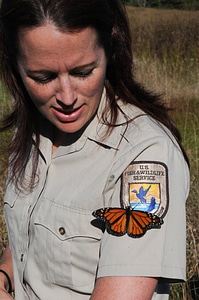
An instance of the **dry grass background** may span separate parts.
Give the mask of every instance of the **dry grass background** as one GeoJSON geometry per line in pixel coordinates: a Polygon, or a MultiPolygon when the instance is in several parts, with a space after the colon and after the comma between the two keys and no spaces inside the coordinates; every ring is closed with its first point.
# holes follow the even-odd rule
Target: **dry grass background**
{"type": "Polygon", "coordinates": [[[132,32],[132,43],[137,79],[141,82],[148,88],[156,91],[162,94],[164,100],[170,107],[174,109],[171,113],[181,132],[183,143],[189,157],[191,166],[191,189],[187,205],[187,283],[172,286],[170,299],[177,300],[199,300],[199,116],[199,15],[199,11],[189,11],[167,10],[149,9],[129,7],[128,11],[132,32]]]}
{"type": "MultiPolygon", "coordinates": [[[[6,246],[7,240],[7,235],[4,216],[3,213],[3,202],[4,188],[6,177],[6,168],[7,156],[5,152],[5,147],[9,140],[10,134],[8,133],[1,133],[0,136],[0,172],[1,170],[0,177],[0,257],[4,247],[6,246]]],[[[5,114],[9,111],[10,103],[9,98],[10,98],[0,83],[0,119],[2,119],[5,114]]]]}
{"type": "MultiPolygon", "coordinates": [[[[176,109],[171,113],[181,132],[184,146],[189,156],[191,167],[191,189],[189,198],[187,202],[187,283],[172,286],[170,300],[195,300],[199,299],[199,152],[199,60],[199,12],[171,10],[163,10],[151,9],[128,7],[128,11],[132,33],[133,50],[137,79],[141,82],[148,88],[156,91],[162,94],[165,101],[169,106],[176,109]]],[[[6,171],[3,171],[0,180],[0,252],[6,243],[7,237],[3,215],[3,195],[6,171]]],[[[6,93],[0,87],[0,117],[6,112],[9,106],[7,101],[8,97],[6,93]]],[[[8,135],[1,133],[1,145],[4,145],[8,139],[8,135]]],[[[0,165],[5,162],[6,157],[5,152],[0,158],[0,165]]]]}

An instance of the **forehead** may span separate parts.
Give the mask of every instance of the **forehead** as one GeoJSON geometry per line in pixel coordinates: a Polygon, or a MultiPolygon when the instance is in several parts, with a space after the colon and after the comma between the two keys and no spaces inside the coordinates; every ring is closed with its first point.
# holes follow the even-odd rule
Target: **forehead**
{"type": "Polygon", "coordinates": [[[19,60],[23,60],[23,62],[30,65],[39,63],[38,64],[42,65],[49,61],[56,63],[61,60],[67,60],[67,63],[72,64],[77,63],[81,60],[84,59],[84,60],[90,56],[95,55],[95,53],[99,48],[97,34],[95,30],[89,27],[81,30],[77,32],[61,31],[56,27],[52,24],[46,24],[46,25],[32,29],[25,30],[21,30],[19,34],[19,60]]]}

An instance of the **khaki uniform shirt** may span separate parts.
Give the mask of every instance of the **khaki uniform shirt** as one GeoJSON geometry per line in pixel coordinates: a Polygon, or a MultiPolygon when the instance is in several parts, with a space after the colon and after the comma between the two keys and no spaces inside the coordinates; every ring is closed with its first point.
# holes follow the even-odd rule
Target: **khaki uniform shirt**
{"type": "MultiPolygon", "coordinates": [[[[117,123],[122,125],[115,127],[109,136],[105,135],[107,127],[99,121],[99,116],[104,105],[105,99],[102,99],[98,113],[78,140],[72,144],[60,146],[52,155],[52,143],[47,133],[41,137],[40,152],[38,172],[39,179],[37,187],[32,191],[17,192],[8,177],[5,196],[5,213],[14,268],[16,300],[57,300],[88,300],[93,290],[96,278],[107,276],[147,276],[160,278],[160,282],[172,282],[185,280],[186,258],[186,250],[185,203],[189,189],[189,172],[181,152],[178,146],[169,132],[155,121],[133,106],[121,104],[121,108],[129,118],[136,118],[126,126],[126,118],[120,111],[117,123]],[[95,219],[92,214],[94,210],[104,207],[120,207],[122,203],[124,207],[130,205],[136,209],[143,209],[144,205],[151,211],[163,218],[164,222],[159,229],[149,229],[143,237],[133,238],[126,235],[118,237],[101,230],[100,220],[95,219]],[[141,187],[145,194],[141,194],[141,187]]],[[[160,288],[154,295],[154,299],[167,299],[168,295],[164,298],[160,288]]],[[[31,163],[31,157],[27,167],[27,178],[30,171],[31,163]]]]}

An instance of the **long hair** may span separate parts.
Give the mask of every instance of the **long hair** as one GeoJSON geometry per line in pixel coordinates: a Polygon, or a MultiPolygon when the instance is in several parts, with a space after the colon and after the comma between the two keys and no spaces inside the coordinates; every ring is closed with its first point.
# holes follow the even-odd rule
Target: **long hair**
{"type": "MultiPolygon", "coordinates": [[[[51,21],[56,27],[62,31],[69,31],[74,32],[88,27],[92,27],[96,30],[98,38],[98,43],[103,47],[107,57],[108,64],[105,85],[111,111],[111,119],[108,125],[109,130],[116,123],[118,110],[117,105],[116,96],[126,103],[130,103],[140,108],[146,113],[166,126],[172,133],[181,147],[181,141],[179,132],[168,115],[167,109],[160,100],[158,96],[147,91],[135,81],[132,54],[130,30],[124,4],[119,0],[13,0],[2,0],[0,22],[0,41],[1,45],[0,60],[1,77],[5,85],[13,97],[13,109],[10,114],[4,121],[1,131],[15,127],[15,134],[9,148],[11,156],[10,163],[12,177],[19,186],[24,182],[24,175],[27,158],[29,156],[32,137],[33,133],[36,138],[36,145],[34,153],[34,160],[31,181],[29,187],[33,187],[35,180],[35,175],[37,167],[40,128],[39,123],[40,114],[31,100],[24,86],[18,71],[17,60],[19,48],[18,41],[19,30],[35,28],[44,25],[47,21],[51,21]]],[[[104,113],[103,119],[107,121],[104,113]]]]}

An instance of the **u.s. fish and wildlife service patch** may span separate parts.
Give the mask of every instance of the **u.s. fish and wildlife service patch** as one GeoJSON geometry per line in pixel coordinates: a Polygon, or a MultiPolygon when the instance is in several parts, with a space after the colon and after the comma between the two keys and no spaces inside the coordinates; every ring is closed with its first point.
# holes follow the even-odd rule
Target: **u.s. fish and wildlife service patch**
{"type": "Polygon", "coordinates": [[[124,208],[130,205],[130,207],[136,210],[148,212],[154,214],[159,217],[163,218],[167,211],[169,202],[168,193],[168,173],[167,166],[160,162],[143,161],[141,162],[132,162],[122,174],[121,191],[121,204],[124,208]]]}

